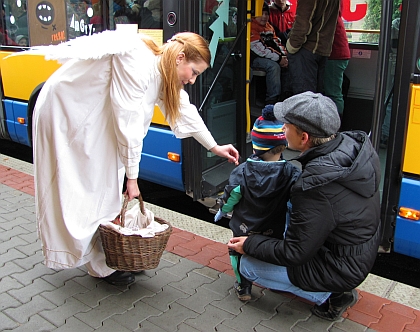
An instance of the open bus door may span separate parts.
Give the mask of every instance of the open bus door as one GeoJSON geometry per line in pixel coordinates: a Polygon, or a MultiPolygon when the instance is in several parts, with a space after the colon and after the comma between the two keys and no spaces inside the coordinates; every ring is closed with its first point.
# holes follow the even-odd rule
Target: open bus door
{"type": "MultiPolygon", "coordinates": [[[[196,84],[186,87],[192,103],[196,105],[208,128],[219,144],[233,144],[243,157],[247,155],[246,148],[247,113],[246,108],[246,32],[246,19],[247,1],[204,1],[164,0],[163,5],[163,21],[164,41],[178,31],[192,31],[197,32],[209,41],[212,58],[211,68],[207,69],[197,80],[196,84]]],[[[183,139],[184,179],[186,192],[195,200],[199,200],[206,205],[206,198],[211,198],[208,205],[214,205],[214,199],[224,188],[234,165],[206,150],[193,139],[183,139]]]]}
{"type": "MultiPolygon", "coordinates": [[[[389,52],[389,46],[390,33],[383,33],[382,40],[383,49],[382,64],[377,67],[382,69],[382,77],[389,79],[393,78],[393,96],[390,120],[390,130],[388,144],[386,152],[386,164],[383,189],[381,218],[383,229],[381,247],[386,253],[392,248],[396,252],[413,257],[420,258],[420,239],[418,235],[420,230],[420,223],[418,214],[420,209],[420,161],[419,157],[420,119],[420,2],[416,0],[402,0],[395,71],[395,76],[388,77],[383,74],[386,70],[386,56],[389,52]],[[413,214],[403,213],[402,208],[413,211],[417,211],[417,221],[413,214]]],[[[394,9],[389,7],[389,2],[383,1],[383,31],[388,31],[392,21],[386,19],[394,9]]],[[[378,90],[377,105],[384,107],[385,93],[378,90]]],[[[374,141],[378,146],[378,141],[374,141]]]]}

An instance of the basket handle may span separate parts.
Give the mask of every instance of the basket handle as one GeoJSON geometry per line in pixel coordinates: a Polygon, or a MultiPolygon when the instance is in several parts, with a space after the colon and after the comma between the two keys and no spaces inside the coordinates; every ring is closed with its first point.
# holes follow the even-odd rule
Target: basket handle
{"type": "MultiPolygon", "coordinates": [[[[126,195],[124,195],[124,200],[119,216],[117,216],[117,218],[120,217],[120,222],[122,227],[125,227],[125,216],[128,204],[128,196],[126,195]]],[[[145,216],[144,202],[142,196],[140,192],[139,191],[139,195],[137,198],[139,201],[140,208],[140,212],[145,216]]]]}

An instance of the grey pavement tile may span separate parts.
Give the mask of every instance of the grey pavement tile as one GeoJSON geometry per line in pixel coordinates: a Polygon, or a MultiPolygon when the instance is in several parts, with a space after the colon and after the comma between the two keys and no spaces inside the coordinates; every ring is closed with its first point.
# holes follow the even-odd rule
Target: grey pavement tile
{"type": "MultiPolygon", "coordinates": [[[[16,209],[16,206],[13,211],[11,211],[4,213],[1,214],[2,218],[3,218],[8,221],[13,221],[20,217],[22,217],[24,220],[25,218],[26,217],[33,218],[34,216],[33,212],[31,212],[25,209],[16,209]]],[[[26,223],[30,221],[30,219],[26,219],[26,223]]]]}
{"type": "Polygon", "coordinates": [[[204,313],[203,313],[197,317],[193,318],[185,319],[184,323],[202,331],[215,331],[217,326],[223,322],[223,321],[232,319],[233,315],[225,311],[213,306],[211,304],[206,307],[204,313]]]}
{"type": "Polygon", "coordinates": [[[3,293],[0,298],[0,311],[3,311],[8,308],[15,308],[23,304],[19,301],[16,298],[11,295],[10,295],[7,293],[3,293]]]}
{"type": "Polygon", "coordinates": [[[213,300],[212,305],[228,312],[234,315],[237,315],[241,313],[241,308],[246,305],[246,303],[239,300],[233,290],[228,294],[228,295],[220,300],[213,300]]]}
{"type": "Polygon", "coordinates": [[[53,325],[38,315],[30,316],[29,321],[28,321],[22,324],[17,328],[13,329],[13,332],[38,332],[55,331],[57,327],[53,325]]]}
{"type": "MultiPolygon", "coordinates": [[[[69,280],[64,286],[57,288],[45,281],[43,281],[53,287],[47,291],[43,292],[41,295],[51,302],[58,306],[64,304],[66,300],[77,294],[82,294],[88,292],[89,290],[83,286],[71,280],[69,280]]],[[[37,280],[42,280],[41,278],[37,280]]]]}
{"type": "Polygon", "coordinates": [[[277,332],[277,330],[274,330],[269,328],[265,326],[263,326],[260,324],[258,325],[254,328],[255,332],[277,332]]]}
{"type": "Polygon", "coordinates": [[[169,305],[178,300],[184,298],[186,298],[190,295],[169,285],[163,287],[162,291],[153,296],[142,299],[142,302],[146,303],[153,307],[162,311],[165,311],[169,309],[169,305]]]}
{"type": "Polygon", "coordinates": [[[40,251],[41,247],[41,243],[40,241],[36,241],[36,242],[27,243],[26,245],[24,244],[17,245],[15,248],[20,251],[28,255],[33,255],[40,251]]]}
{"type": "Polygon", "coordinates": [[[177,331],[177,326],[188,319],[197,318],[199,315],[191,310],[176,303],[173,303],[168,310],[157,317],[151,317],[147,319],[147,320],[156,325],[167,331],[177,331]]]}
{"type": "Polygon", "coordinates": [[[20,245],[26,245],[29,243],[18,237],[13,237],[0,243],[0,254],[4,254],[5,253],[9,250],[15,248],[20,245]]]}
{"type": "MultiPolygon", "coordinates": [[[[37,234],[34,230],[30,229],[27,228],[28,224],[24,225],[19,226],[27,231],[28,232],[24,234],[20,234],[19,237],[29,243],[38,243],[36,244],[40,247],[38,248],[41,249],[41,241],[38,239],[37,234]]],[[[36,226],[35,227],[36,229],[36,226]]]]}
{"type": "Polygon", "coordinates": [[[173,264],[169,267],[161,270],[163,270],[176,275],[182,277],[182,278],[187,276],[187,274],[195,269],[204,267],[203,266],[203,265],[197,263],[190,260],[188,260],[184,258],[181,258],[178,264],[173,264]]]}
{"type": "Polygon", "coordinates": [[[206,266],[201,266],[203,267],[194,270],[193,272],[207,277],[211,279],[216,280],[220,278],[220,276],[221,272],[214,269],[210,268],[206,266]]]}
{"type": "Polygon", "coordinates": [[[141,285],[146,288],[153,292],[157,293],[161,291],[163,287],[171,283],[172,282],[178,281],[182,279],[182,277],[173,274],[168,272],[165,270],[161,270],[156,272],[157,274],[153,276],[146,280],[141,280],[141,285]]]}
{"type": "Polygon", "coordinates": [[[187,298],[177,300],[177,304],[178,303],[198,313],[203,313],[208,305],[209,304],[216,300],[220,300],[224,297],[222,295],[209,290],[204,288],[198,288],[196,293],[187,298]]]}
{"type": "Polygon", "coordinates": [[[25,285],[29,285],[30,284],[36,279],[44,276],[49,274],[53,274],[57,272],[53,270],[40,263],[35,265],[32,269],[29,269],[23,272],[18,272],[11,274],[11,276],[20,282],[25,285]]]}
{"type": "Polygon", "coordinates": [[[300,328],[307,331],[330,331],[334,323],[335,322],[328,321],[311,314],[310,318],[300,320],[296,322],[295,326],[294,324],[294,329],[300,328]]]}
{"type": "Polygon", "coordinates": [[[44,261],[44,257],[42,256],[41,249],[40,251],[34,254],[35,255],[27,256],[25,254],[25,258],[20,258],[15,260],[14,262],[18,265],[26,270],[34,268],[36,265],[41,263],[44,261]]]}
{"type": "Polygon", "coordinates": [[[123,307],[128,308],[133,307],[136,303],[145,298],[151,297],[155,295],[155,293],[141,286],[141,282],[135,282],[129,286],[129,288],[127,291],[114,295],[109,296],[109,300],[123,307]]]}
{"type": "Polygon", "coordinates": [[[122,326],[116,322],[109,319],[104,321],[102,326],[96,329],[95,330],[95,331],[104,332],[115,331],[122,332],[126,332],[135,331],[126,328],[122,326]]]}
{"type": "Polygon", "coordinates": [[[145,332],[167,332],[167,330],[165,330],[154,324],[146,320],[141,323],[140,330],[138,331],[145,332]]]}
{"type": "MultiPolygon", "coordinates": [[[[6,202],[6,205],[14,205],[20,207],[18,208],[25,206],[34,206],[34,198],[31,196],[25,193],[21,192],[22,193],[15,196],[12,195],[4,198],[4,202],[6,202]]],[[[1,205],[4,206],[4,203],[1,205]]]]}
{"type": "Polygon", "coordinates": [[[13,262],[7,262],[1,267],[0,268],[0,280],[5,277],[8,276],[12,276],[13,273],[21,272],[25,271],[24,270],[13,262]]]}
{"type": "Polygon", "coordinates": [[[80,313],[73,315],[77,318],[88,325],[96,329],[102,326],[102,322],[114,315],[121,314],[128,310],[117,305],[113,302],[107,299],[103,299],[105,300],[100,301],[99,305],[89,311],[85,313],[80,313]]]}
{"type": "Polygon", "coordinates": [[[6,292],[10,290],[18,289],[24,287],[24,285],[20,283],[15,279],[8,276],[2,278],[0,284],[0,293],[6,292]]]}
{"type": "MultiPolygon", "coordinates": [[[[103,282],[103,280],[99,278],[95,278],[87,274],[83,275],[84,276],[74,278],[73,281],[74,281],[91,290],[95,289],[97,286],[99,284],[103,282]]],[[[79,270],[81,269],[79,268],[78,268],[79,270]]]]}
{"type": "MultiPolygon", "coordinates": [[[[262,296],[260,297],[258,301],[251,301],[246,305],[253,307],[255,307],[266,312],[272,312],[273,314],[276,313],[276,308],[282,304],[283,303],[292,301],[292,298],[290,297],[285,296],[284,294],[278,293],[273,292],[267,289],[261,289],[260,287],[262,296]]],[[[253,288],[255,287],[254,285],[253,288]]]]}
{"type": "Polygon", "coordinates": [[[34,282],[28,285],[18,289],[10,290],[8,293],[18,300],[22,303],[26,303],[30,301],[31,301],[32,297],[44,292],[49,291],[54,289],[54,286],[40,278],[34,280],[34,282]]]}
{"type": "Polygon", "coordinates": [[[374,331],[367,327],[350,320],[346,319],[340,322],[335,322],[329,330],[331,332],[344,332],[342,331],[349,332],[357,332],[374,331]]]}
{"type": "Polygon", "coordinates": [[[41,316],[56,326],[60,326],[65,324],[66,320],[75,315],[81,313],[87,312],[92,309],[89,306],[85,305],[79,301],[74,298],[68,298],[64,303],[54,309],[50,310],[45,310],[39,313],[40,317],[41,316]]]}
{"type": "Polygon", "coordinates": [[[269,320],[263,320],[260,324],[269,328],[274,329],[278,331],[290,331],[295,325],[297,321],[302,320],[307,320],[311,313],[308,311],[307,315],[303,313],[299,310],[297,310],[289,306],[288,303],[284,303],[277,308],[277,314],[269,320]]]}
{"type": "Polygon", "coordinates": [[[203,285],[204,284],[208,284],[214,281],[214,280],[202,275],[193,272],[189,272],[187,278],[185,278],[177,282],[173,282],[169,285],[191,295],[195,293],[196,289],[203,285]]]}
{"type": "Polygon", "coordinates": [[[177,327],[177,331],[188,332],[195,332],[206,331],[208,330],[204,330],[193,328],[193,327],[188,325],[184,323],[182,323],[177,327]]]}
{"type": "Polygon", "coordinates": [[[100,301],[104,300],[112,295],[120,294],[122,291],[115,287],[103,281],[96,285],[98,286],[92,289],[87,292],[80,294],[75,294],[73,297],[93,308],[98,306],[100,301]]]}
{"type": "MultiPolygon", "coordinates": [[[[31,233],[29,231],[23,228],[19,225],[20,226],[16,226],[11,229],[6,231],[0,232],[0,241],[2,242],[10,240],[10,239],[18,236],[19,235],[31,233]]],[[[28,241],[25,242],[29,243],[28,241]]]]}
{"type": "MultiPolygon", "coordinates": [[[[89,332],[94,331],[94,329],[76,318],[72,317],[70,317],[66,322],[66,323],[55,330],[53,331],[56,332],[76,332],[74,331],[81,332],[89,332]]],[[[118,330],[114,330],[114,331],[119,332],[118,330]]]]}
{"type": "Polygon", "coordinates": [[[20,258],[24,258],[28,257],[19,251],[13,248],[11,248],[6,252],[0,255],[0,266],[2,266],[6,263],[12,261],[16,261],[20,258]]]}
{"type": "Polygon", "coordinates": [[[240,313],[233,318],[229,320],[224,321],[223,324],[232,328],[235,328],[242,332],[249,331],[253,331],[254,327],[260,324],[261,321],[269,319],[274,316],[274,314],[268,313],[246,305],[243,305],[241,309],[240,313]]]}
{"type": "Polygon", "coordinates": [[[43,277],[45,280],[57,287],[60,287],[64,285],[67,281],[71,280],[76,277],[80,277],[85,275],[86,273],[85,272],[81,270],[76,268],[71,268],[73,269],[69,269],[57,270],[55,274],[48,275],[43,277]]]}
{"type": "Polygon", "coordinates": [[[37,237],[37,227],[35,219],[35,217],[33,221],[32,220],[27,223],[21,224],[20,226],[26,229],[31,232],[32,232],[33,236],[37,237]]]}
{"type": "MultiPolygon", "coordinates": [[[[217,332],[241,332],[240,330],[233,328],[229,326],[225,325],[226,319],[224,322],[218,325],[217,324],[216,330],[217,328],[217,332]]],[[[271,330],[270,332],[272,332],[271,330]]]]}
{"type": "MultiPolygon", "coordinates": [[[[140,325],[144,323],[148,318],[152,317],[156,317],[160,315],[161,311],[143,302],[139,302],[132,308],[121,314],[114,315],[109,319],[105,320],[104,323],[110,320],[114,321],[120,325],[132,331],[140,327],[140,325]]],[[[140,330],[143,331],[143,328],[140,330]]]]}
{"type": "Polygon", "coordinates": [[[235,278],[229,275],[223,273],[219,273],[219,278],[215,279],[212,283],[208,284],[204,284],[202,287],[225,296],[228,296],[230,291],[231,291],[235,280],[235,278]]]}
{"type": "Polygon", "coordinates": [[[19,325],[17,322],[10,318],[1,311],[0,312],[0,331],[10,330],[15,328],[19,326],[19,325]]]}
{"type": "Polygon", "coordinates": [[[21,217],[17,217],[13,219],[10,220],[3,217],[5,215],[4,214],[1,209],[2,209],[0,206],[0,224],[3,229],[8,230],[18,226],[24,227],[28,225],[36,224],[34,220],[30,220],[26,218],[21,217]]]}
{"type": "Polygon", "coordinates": [[[13,319],[22,324],[28,321],[30,317],[44,310],[52,309],[56,308],[56,306],[41,296],[37,295],[37,296],[33,297],[30,302],[24,304],[16,308],[11,308],[4,310],[4,313],[13,319]]]}
{"type": "Polygon", "coordinates": [[[175,264],[179,263],[182,258],[181,256],[177,255],[167,251],[164,251],[162,255],[161,260],[164,260],[169,262],[173,264],[175,264]]]}

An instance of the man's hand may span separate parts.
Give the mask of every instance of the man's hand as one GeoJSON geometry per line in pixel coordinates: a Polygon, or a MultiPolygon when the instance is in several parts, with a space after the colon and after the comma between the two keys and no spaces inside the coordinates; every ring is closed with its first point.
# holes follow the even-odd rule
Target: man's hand
{"type": "Polygon", "coordinates": [[[227,215],[227,213],[222,211],[220,208],[214,218],[214,222],[217,222],[218,221],[223,217],[227,215]]]}
{"type": "Polygon", "coordinates": [[[241,254],[245,254],[243,247],[244,243],[247,238],[248,237],[243,236],[241,237],[235,237],[230,239],[228,244],[228,248],[233,250],[241,254]]]}

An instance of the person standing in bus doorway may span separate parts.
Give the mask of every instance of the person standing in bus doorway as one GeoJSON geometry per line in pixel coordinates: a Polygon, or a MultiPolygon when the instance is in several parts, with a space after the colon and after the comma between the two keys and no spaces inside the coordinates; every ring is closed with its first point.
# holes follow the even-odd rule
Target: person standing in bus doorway
{"type": "Polygon", "coordinates": [[[298,2],[295,21],[286,44],[288,55],[291,89],[293,94],[297,94],[307,91],[318,92],[323,93],[323,81],[324,77],[325,63],[332,50],[332,45],[338,17],[340,0],[306,0],[298,2]]]}
{"type": "MultiPolygon", "coordinates": [[[[343,86],[344,72],[347,67],[350,57],[350,50],[344,23],[341,16],[341,10],[340,10],[335,31],[331,54],[326,62],[324,80],[324,95],[332,99],[336,105],[340,118],[342,118],[344,109],[343,86]]],[[[342,1],[340,7],[342,6],[342,1]]]]}
{"type": "Polygon", "coordinates": [[[274,0],[270,6],[270,12],[269,21],[275,30],[276,35],[279,37],[283,45],[286,45],[287,39],[290,32],[293,26],[295,19],[295,13],[291,9],[291,3],[287,0],[274,0]]]}
{"type": "Polygon", "coordinates": [[[278,101],[281,95],[281,69],[288,66],[288,62],[285,49],[276,35],[274,29],[268,21],[269,15],[269,6],[264,2],[262,12],[262,16],[252,18],[251,25],[251,35],[250,39],[251,55],[251,67],[261,69],[266,72],[266,91],[265,104],[273,104],[278,101]]]}
{"type": "MultiPolygon", "coordinates": [[[[262,114],[255,122],[251,134],[254,153],[243,163],[233,170],[220,201],[220,208],[214,219],[215,223],[228,213],[233,211],[229,226],[235,237],[253,234],[262,234],[279,239],[283,238],[286,225],[290,189],[300,175],[299,169],[291,163],[282,158],[282,154],[288,144],[283,129],[283,124],[275,118],[272,105],[268,105],[262,110],[262,114]]],[[[240,301],[247,301],[251,299],[252,282],[239,273],[241,254],[233,250],[229,250],[230,258],[235,275],[237,279],[234,284],[234,289],[240,301]]]]}
{"type": "Polygon", "coordinates": [[[99,236],[98,227],[102,222],[113,220],[120,212],[124,174],[128,177],[125,193],[130,200],[139,195],[137,180],[144,138],[150,126],[156,103],[159,107],[177,138],[193,137],[208,150],[237,164],[239,155],[236,149],[230,144],[219,146],[205,125],[195,106],[190,104],[189,97],[182,86],[195,83],[196,78],[208,68],[211,57],[207,41],[195,33],[184,32],[177,34],[160,48],[152,40],[140,34],[107,31],[87,37],[83,37],[55,46],[41,47],[34,52],[44,52],[47,59],[55,59],[66,62],[47,80],[40,93],[35,106],[33,128],[35,192],[37,226],[46,265],[54,269],[72,268],[84,265],[91,276],[101,278],[114,285],[127,285],[135,280],[133,273],[113,270],[106,265],[105,256],[99,236]]]}
{"type": "Polygon", "coordinates": [[[340,120],[333,100],[318,93],[306,92],[291,97],[274,106],[274,114],[278,120],[285,123],[284,128],[289,147],[302,152],[296,160],[302,164],[302,174],[291,189],[291,214],[290,221],[283,241],[258,234],[233,238],[228,243],[229,248],[243,254],[241,261],[240,271],[247,279],[270,289],[289,292],[315,303],[312,312],[317,316],[330,321],[339,319],[345,310],[357,302],[358,294],[355,288],[364,281],[374,264],[381,236],[380,227],[380,165],[378,156],[367,135],[363,131],[339,132],[340,120]]]}

